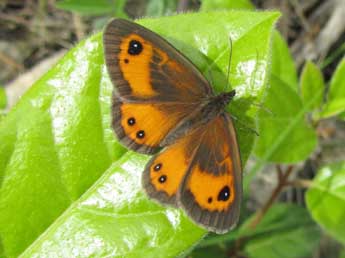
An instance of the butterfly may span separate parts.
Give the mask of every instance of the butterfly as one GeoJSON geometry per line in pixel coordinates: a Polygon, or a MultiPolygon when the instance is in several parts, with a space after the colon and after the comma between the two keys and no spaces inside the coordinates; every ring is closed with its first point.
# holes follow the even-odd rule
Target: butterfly
{"type": "Polygon", "coordinates": [[[107,70],[114,87],[112,98],[112,127],[120,142],[129,149],[146,154],[155,154],[146,165],[142,175],[143,188],[149,197],[161,203],[182,208],[193,221],[210,231],[221,234],[226,232],[235,226],[239,218],[242,189],[242,172],[240,154],[235,130],[230,116],[225,112],[225,108],[235,95],[235,90],[215,95],[210,84],[192,62],[159,35],[133,22],[121,19],[114,19],[106,26],[103,36],[104,51],[107,70]]]}

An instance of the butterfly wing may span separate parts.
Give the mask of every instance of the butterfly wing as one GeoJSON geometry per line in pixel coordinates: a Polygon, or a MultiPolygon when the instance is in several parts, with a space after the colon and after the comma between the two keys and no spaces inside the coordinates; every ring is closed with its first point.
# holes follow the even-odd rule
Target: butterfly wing
{"type": "Polygon", "coordinates": [[[178,192],[177,197],[179,204],[187,213],[192,219],[209,230],[218,233],[224,233],[230,230],[238,221],[240,209],[240,203],[242,196],[242,173],[239,149],[237,143],[235,130],[229,116],[225,114],[219,116],[207,125],[207,127],[194,154],[194,157],[182,182],[178,192]]]}
{"type": "Polygon", "coordinates": [[[223,114],[206,124],[196,129],[186,136],[166,148],[152,158],[145,168],[142,179],[143,187],[150,198],[157,200],[162,203],[177,205],[182,207],[196,223],[200,224],[210,230],[219,233],[223,233],[227,231],[236,224],[239,216],[240,206],[240,202],[242,194],[242,175],[240,157],[235,130],[231,121],[228,115],[223,114]]]}
{"type": "Polygon", "coordinates": [[[173,130],[175,126],[192,113],[201,105],[203,99],[213,93],[208,83],[191,62],[166,41],[156,34],[135,23],[121,19],[114,19],[105,28],[103,40],[104,40],[105,61],[107,69],[114,86],[112,111],[113,119],[112,125],[120,141],[129,148],[144,153],[151,153],[156,152],[166,135],[173,130]]]}
{"type": "Polygon", "coordinates": [[[105,60],[108,71],[119,96],[123,99],[134,101],[163,102],[171,101],[174,102],[188,102],[197,101],[201,98],[211,93],[211,88],[203,76],[191,62],[169,43],[161,37],[153,32],[139,25],[129,21],[121,19],[113,19],[106,27],[104,33],[104,42],[105,60]]]}
{"type": "Polygon", "coordinates": [[[130,149],[143,153],[150,154],[155,153],[160,147],[163,140],[168,134],[180,121],[184,121],[195,111],[197,104],[157,103],[150,103],[124,102],[118,97],[114,95],[114,99],[112,109],[112,125],[119,140],[130,149]]]}
{"type": "Polygon", "coordinates": [[[142,185],[149,197],[158,201],[161,203],[177,206],[176,195],[191,162],[194,153],[200,143],[200,136],[203,132],[204,126],[196,128],[183,138],[181,138],[173,144],[165,148],[159,153],[152,157],[150,161],[147,164],[142,176],[142,185]]]}

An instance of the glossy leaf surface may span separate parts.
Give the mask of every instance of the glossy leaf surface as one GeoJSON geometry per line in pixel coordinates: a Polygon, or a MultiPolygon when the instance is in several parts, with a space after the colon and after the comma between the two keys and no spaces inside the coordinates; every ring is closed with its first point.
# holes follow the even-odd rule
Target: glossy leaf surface
{"type": "Polygon", "coordinates": [[[310,107],[311,110],[321,108],[322,103],[323,99],[323,94],[319,94],[319,92],[324,92],[325,88],[325,86],[323,76],[319,68],[313,63],[308,61],[305,65],[302,71],[301,78],[300,86],[301,90],[302,100],[305,103],[307,103],[314,98],[317,93],[317,99],[315,99],[310,107]]]}
{"type": "Polygon", "coordinates": [[[250,0],[202,0],[201,11],[220,10],[239,9],[247,9],[251,10],[255,8],[254,7],[250,0]]]}
{"type": "Polygon", "coordinates": [[[332,164],[324,167],[318,171],[317,177],[313,180],[313,184],[306,194],[307,206],[314,219],[331,235],[340,242],[345,243],[345,225],[344,221],[345,207],[345,161],[340,163],[332,164]]]}
{"type": "Polygon", "coordinates": [[[343,58],[341,62],[339,64],[331,79],[329,91],[326,104],[322,112],[321,117],[325,118],[328,117],[340,114],[345,111],[345,75],[344,77],[345,71],[345,58],[343,58]]]}

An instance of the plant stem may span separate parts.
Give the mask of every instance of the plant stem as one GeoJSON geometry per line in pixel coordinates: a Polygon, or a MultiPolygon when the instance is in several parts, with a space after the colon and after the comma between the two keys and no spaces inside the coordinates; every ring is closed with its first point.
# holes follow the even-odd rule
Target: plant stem
{"type": "MultiPolygon", "coordinates": [[[[260,210],[256,212],[255,216],[249,225],[247,226],[248,230],[249,230],[253,231],[261,221],[267,212],[281,193],[285,186],[289,185],[290,183],[295,181],[293,181],[289,182],[288,179],[291,174],[293,170],[294,166],[291,165],[287,167],[285,171],[284,172],[280,165],[276,166],[277,171],[278,183],[274,190],[273,191],[270,197],[265,204],[260,210]]],[[[247,238],[246,236],[242,236],[236,240],[234,250],[233,249],[230,253],[229,251],[229,255],[231,258],[233,254],[238,254],[243,244],[246,240],[247,238]]]]}
{"type": "Polygon", "coordinates": [[[288,177],[289,177],[293,170],[293,166],[291,165],[287,168],[285,172],[283,172],[281,167],[277,164],[278,178],[278,183],[277,185],[273,191],[270,197],[265,204],[256,214],[254,218],[248,227],[253,231],[256,227],[261,221],[264,216],[282,191],[283,189],[287,184],[288,177]]]}
{"type": "Polygon", "coordinates": [[[302,188],[310,188],[312,185],[312,180],[304,179],[297,179],[290,181],[285,184],[286,186],[290,186],[302,188]]]}

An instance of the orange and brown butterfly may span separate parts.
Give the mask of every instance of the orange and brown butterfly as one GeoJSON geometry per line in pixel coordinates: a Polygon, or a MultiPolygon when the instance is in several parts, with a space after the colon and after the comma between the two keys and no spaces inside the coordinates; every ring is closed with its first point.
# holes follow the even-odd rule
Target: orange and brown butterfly
{"type": "Polygon", "coordinates": [[[147,164],[142,176],[143,187],[149,197],[161,203],[181,207],[196,223],[213,232],[224,233],[230,230],[238,221],[242,194],[242,173],[240,156],[234,127],[230,117],[224,110],[235,94],[235,90],[215,95],[209,83],[192,63],[181,53],[159,35],[133,22],[121,19],[114,19],[106,27],[103,35],[106,67],[114,86],[112,101],[112,126],[119,140],[127,147],[138,152],[148,154],[156,153],[147,164]]]}

